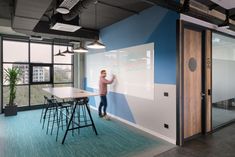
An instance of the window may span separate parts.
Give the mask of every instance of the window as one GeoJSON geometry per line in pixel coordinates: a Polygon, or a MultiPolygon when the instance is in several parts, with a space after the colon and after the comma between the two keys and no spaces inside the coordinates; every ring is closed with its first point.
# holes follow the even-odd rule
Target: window
{"type": "Polygon", "coordinates": [[[61,83],[72,82],[72,66],[70,65],[54,65],[54,83],[61,83]]]}
{"type": "Polygon", "coordinates": [[[52,45],[48,44],[35,43],[31,43],[30,46],[30,61],[34,63],[52,63],[52,45]]]}
{"type": "Polygon", "coordinates": [[[52,64],[30,64],[30,70],[31,68],[30,72],[31,76],[30,83],[33,84],[52,83],[53,79],[51,78],[53,78],[52,71],[52,64]]]}
{"type": "MultiPolygon", "coordinates": [[[[16,99],[15,101],[19,107],[24,106],[39,105],[44,103],[44,95],[51,96],[43,91],[42,88],[54,86],[73,86],[73,67],[72,56],[67,54],[63,57],[53,55],[57,54],[60,49],[62,52],[66,50],[67,46],[54,45],[51,43],[38,42],[22,41],[15,41],[8,38],[3,37],[2,44],[3,42],[3,52],[2,50],[3,62],[2,66],[4,70],[5,69],[14,67],[18,67],[22,73],[20,80],[17,82],[16,99]]],[[[2,75],[2,91],[2,103],[1,108],[5,107],[9,100],[9,83],[5,79],[5,75],[3,70],[2,75]]],[[[69,46],[69,50],[71,51],[71,47],[69,46]]]]}
{"type": "MultiPolygon", "coordinates": [[[[54,56],[54,63],[69,64],[73,63],[72,62],[72,55],[66,54],[66,56],[54,56]]],[[[66,46],[54,45],[54,55],[58,53],[60,49],[61,53],[62,52],[66,50],[67,48],[66,46]]],[[[68,47],[71,52],[71,50],[73,48],[70,47],[68,47]]]]}
{"type": "Polygon", "coordinates": [[[34,105],[44,104],[44,96],[50,97],[52,96],[48,93],[44,91],[43,92],[43,88],[48,88],[52,86],[51,84],[45,84],[41,85],[31,85],[31,88],[30,99],[32,107],[34,105]]]}
{"type": "Polygon", "coordinates": [[[13,41],[3,40],[3,62],[28,62],[28,43],[26,42],[13,41]]]}
{"type": "MultiPolygon", "coordinates": [[[[22,75],[20,77],[20,81],[17,82],[17,84],[28,84],[29,82],[28,83],[29,77],[28,68],[28,64],[20,64],[14,63],[16,64],[3,64],[3,69],[6,69],[14,67],[16,67],[20,69],[22,75]]],[[[5,71],[6,70],[4,70],[3,75],[3,85],[7,85],[9,84],[5,79],[5,74],[6,76],[5,71]]]]}
{"type": "MultiPolygon", "coordinates": [[[[15,103],[16,103],[18,107],[24,106],[28,106],[29,104],[29,89],[28,85],[25,85],[21,86],[17,86],[16,89],[16,96],[15,103]]],[[[5,108],[5,105],[9,103],[9,86],[4,86],[3,89],[3,105],[5,108]]]]}

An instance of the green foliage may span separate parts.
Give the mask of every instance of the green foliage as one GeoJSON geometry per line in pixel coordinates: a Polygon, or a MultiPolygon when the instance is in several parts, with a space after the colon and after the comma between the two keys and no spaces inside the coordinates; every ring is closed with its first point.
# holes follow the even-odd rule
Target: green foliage
{"type": "Polygon", "coordinates": [[[9,104],[7,105],[11,106],[14,105],[14,101],[16,97],[16,86],[18,81],[20,81],[20,77],[22,74],[21,70],[20,69],[16,67],[11,67],[13,68],[4,69],[5,75],[5,81],[9,83],[9,92],[10,90],[9,97],[9,104]]]}

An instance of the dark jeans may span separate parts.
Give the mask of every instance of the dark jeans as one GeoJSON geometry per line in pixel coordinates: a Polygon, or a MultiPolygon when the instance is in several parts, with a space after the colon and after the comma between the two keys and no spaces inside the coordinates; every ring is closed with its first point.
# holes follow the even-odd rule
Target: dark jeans
{"type": "Polygon", "coordinates": [[[103,114],[106,115],[107,101],[106,95],[104,96],[100,96],[101,100],[98,110],[98,113],[101,117],[102,115],[102,106],[103,108],[103,114]]]}

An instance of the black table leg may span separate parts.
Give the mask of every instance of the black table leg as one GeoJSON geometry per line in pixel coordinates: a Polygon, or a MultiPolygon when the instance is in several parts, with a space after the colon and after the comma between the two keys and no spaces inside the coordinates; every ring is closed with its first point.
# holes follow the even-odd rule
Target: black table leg
{"type": "Polygon", "coordinates": [[[96,134],[97,136],[98,134],[95,126],[91,115],[90,110],[88,107],[87,103],[85,103],[86,108],[88,112],[90,119],[92,123],[92,126],[96,134]]]}
{"type": "Polygon", "coordinates": [[[67,134],[69,130],[70,126],[71,123],[74,118],[74,114],[76,110],[76,108],[78,104],[78,102],[76,102],[75,107],[74,105],[73,111],[70,118],[68,125],[66,129],[66,131],[63,138],[62,143],[63,145],[64,143],[64,142],[66,138],[67,134]]]}

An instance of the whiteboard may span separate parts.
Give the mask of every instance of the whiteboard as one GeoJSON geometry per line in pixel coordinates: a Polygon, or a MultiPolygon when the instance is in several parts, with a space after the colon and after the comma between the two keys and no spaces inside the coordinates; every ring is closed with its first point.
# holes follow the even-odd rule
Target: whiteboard
{"type": "Polygon", "coordinates": [[[109,85],[109,91],[132,96],[154,100],[154,43],[148,43],[150,44],[145,44],[126,48],[117,50],[113,50],[108,52],[100,53],[86,54],[86,67],[87,87],[93,88],[98,90],[98,87],[100,72],[103,69],[107,71],[107,79],[111,79],[113,75],[117,76],[113,84],[109,85]]]}

